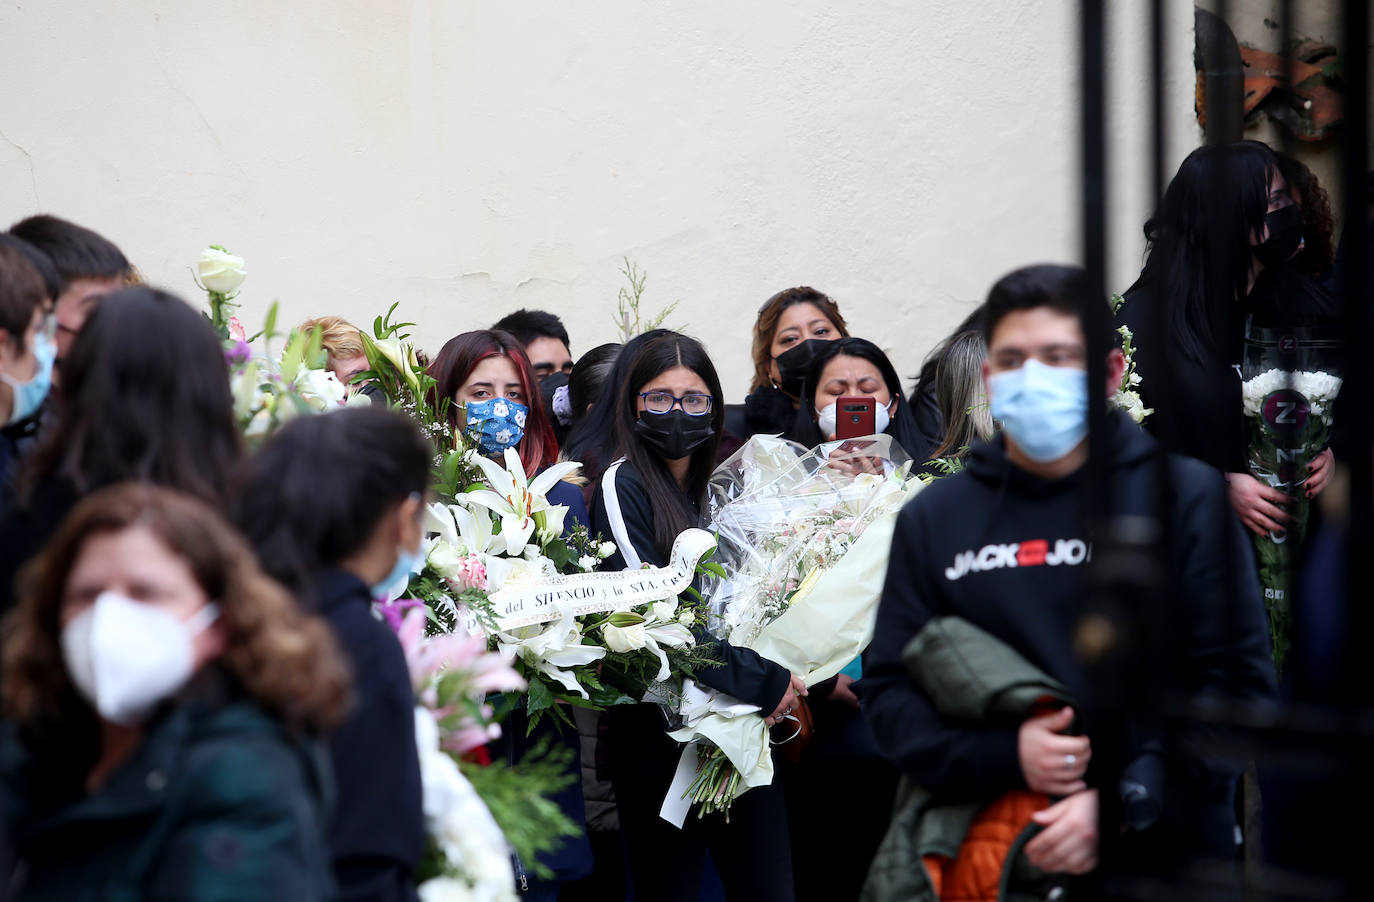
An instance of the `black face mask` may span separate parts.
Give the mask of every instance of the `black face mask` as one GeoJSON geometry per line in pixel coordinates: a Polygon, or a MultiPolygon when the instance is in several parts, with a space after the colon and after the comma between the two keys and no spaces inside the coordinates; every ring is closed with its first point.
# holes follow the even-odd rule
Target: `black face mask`
{"type": "Polygon", "coordinates": [[[1301,211],[1295,203],[1265,214],[1264,220],[1268,234],[1266,240],[1255,247],[1254,253],[1257,259],[1267,267],[1274,267],[1288,260],[1297,253],[1303,241],[1303,224],[1301,211]]]}
{"type": "Polygon", "coordinates": [[[828,342],[820,339],[808,339],[797,344],[774,358],[779,370],[779,386],[782,391],[796,398],[800,397],[803,391],[804,381],[811,364],[817,355],[828,342]]]}
{"type": "Polygon", "coordinates": [[[702,416],[692,416],[677,408],[664,413],[641,412],[634,426],[635,432],[657,453],[666,460],[677,460],[687,457],[714,435],[715,431],[709,414],[702,416]]]}

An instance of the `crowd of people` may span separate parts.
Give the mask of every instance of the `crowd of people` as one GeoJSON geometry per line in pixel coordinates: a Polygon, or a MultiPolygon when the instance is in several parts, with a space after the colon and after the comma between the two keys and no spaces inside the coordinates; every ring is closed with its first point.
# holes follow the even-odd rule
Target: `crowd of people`
{"type": "MultiPolygon", "coordinates": [[[[614,544],[605,571],[665,564],[678,533],[700,524],[711,472],[753,435],[780,435],[809,449],[835,439],[841,398],[869,397],[876,431],[891,437],[932,483],[900,512],[872,644],[853,667],[815,686],[751,650],[697,636],[721,662],[698,679],[779,721],[805,700],[816,720],[816,740],[769,785],[741,795],[728,818],[693,818],[680,830],[658,815],[679,758],[660,707],[649,702],[575,713],[576,732],[546,718],[528,731],[517,705],[492,753],[515,761],[537,743],[567,746],[577,781],[555,801],[583,830],[539,863],[512,863],[521,898],[632,900],[998,898],[998,884],[1050,897],[1097,867],[1100,809],[1122,813],[1122,865],[1151,873],[1237,858],[1239,761],[1177,745],[1156,719],[1130,723],[1119,774],[1094,768],[1093,678],[1079,630],[1094,539],[1085,512],[1088,410],[1116,394],[1128,362],[1107,335],[1106,384],[1089,385],[1082,269],[1039,264],[994,279],[985,301],[937,346],[911,384],[825,293],[807,286],[780,290],[759,307],[752,340],[753,378],[744,404],[731,404],[702,343],[662,328],[575,354],[557,315],[528,309],[447,340],[426,364],[451,425],[488,456],[514,450],[531,476],[564,458],[582,469],[549,493],[567,519],[614,544]],[[884,840],[899,821],[912,842],[884,840]]],[[[311,319],[338,380],[375,403],[292,420],[249,455],[238,432],[222,342],[203,315],[178,296],[149,287],[114,242],[61,218],[36,214],[0,235],[0,707],[0,878],[16,899],[413,899],[425,838],[411,683],[401,645],[371,607],[415,569],[434,449],[417,427],[358,376],[370,368],[358,329],[335,315],[311,319]]],[[[1278,691],[1254,553],[1245,535],[1281,529],[1290,497],[1248,474],[1237,367],[1247,314],[1304,322],[1338,316],[1324,284],[1340,275],[1326,194],[1301,164],[1255,142],[1199,148],[1182,165],[1145,229],[1147,260],[1119,315],[1135,335],[1140,391],[1153,414],[1143,428],[1119,410],[1106,418],[1114,515],[1159,518],[1170,536],[1160,597],[1173,625],[1169,657],[1148,675],[1160,692],[1188,699],[1270,704],[1278,691]]],[[[1315,498],[1336,469],[1329,449],[1310,462],[1302,490],[1315,498]]]]}

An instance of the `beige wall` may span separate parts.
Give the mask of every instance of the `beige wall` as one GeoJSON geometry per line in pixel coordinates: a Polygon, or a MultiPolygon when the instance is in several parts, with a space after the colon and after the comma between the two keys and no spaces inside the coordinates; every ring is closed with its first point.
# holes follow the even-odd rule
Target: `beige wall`
{"type": "MultiPolygon", "coordinates": [[[[330,311],[365,322],[398,299],[430,351],[459,330],[483,326],[518,306],[547,307],[565,316],[577,352],[610,338],[621,259],[627,255],[649,273],[648,304],[683,301],[674,322],[706,340],[734,401],[747,386],[749,332],[757,305],[782,286],[809,283],[835,296],[856,331],[887,347],[904,374],[983,296],[994,278],[1020,263],[1077,259],[1076,1],[926,0],[699,2],[483,3],[438,0],[21,2],[0,0],[0,209],[9,222],[39,210],[72,217],[114,238],[154,282],[191,294],[189,267],[204,244],[221,242],[247,258],[251,274],[242,296],[252,322],[278,297],[288,321],[330,311]]],[[[1110,4],[1128,10],[1112,22],[1112,285],[1124,288],[1139,266],[1145,198],[1144,4],[1110,4]]],[[[1171,168],[1194,144],[1191,3],[1170,0],[1171,168]]]]}
{"type": "MultiPolygon", "coordinates": [[[[1341,188],[1341,147],[1337,135],[1318,142],[1300,142],[1270,118],[1262,117],[1246,130],[1245,137],[1263,141],[1278,149],[1286,148],[1310,168],[1330,194],[1333,210],[1338,222],[1343,220],[1343,211],[1340,207],[1341,188]]],[[[1282,33],[1278,25],[1282,3],[1278,0],[1231,0],[1228,4],[1228,23],[1238,42],[1244,45],[1276,53],[1281,51],[1282,33]]],[[[1293,17],[1290,27],[1293,38],[1299,40],[1313,40],[1341,47],[1342,0],[1294,0],[1290,5],[1293,17]]],[[[1199,0],[1198,6],[1216,11],[1216,0],[1199,0]]],[[[1368,44],[1374,54],[1374,34],[1368,44]]],[[[1374,166],[1374,152],[1370,162],[1374,166]]]]}

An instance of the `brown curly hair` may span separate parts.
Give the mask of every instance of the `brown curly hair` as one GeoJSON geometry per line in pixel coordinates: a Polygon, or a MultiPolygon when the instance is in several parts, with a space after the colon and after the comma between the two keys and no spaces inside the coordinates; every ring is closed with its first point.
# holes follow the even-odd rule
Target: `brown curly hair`
{"type": "Polygon", "coordinates": [[[20,605],[5,618],[0,705],[5,716],[28,728],[55,722],[68,712],[73,689],[60,648],[60,611],[68,576],[89,538],[137,527],[148,529],[171,551],[188,562],[199,585],[220,606],[220,621],[228,631],[220,663],[251,696],[291,726],[319,733],[343,720],[350,702],[350,677],[327,622],[304,613],[280,585],[264,574],[245,540],[208,504],[183,492],[142,483],[122,483],[91,494],[76,507],[59,532],[22,574],[20,605]]]}
{"type": "Polygon", "coordinates": [[[1296,193],[1302,215],[1304,246],[1292,261],[1299,270],[1313,279],[1319,278],[1332,270],[1335,253],[1335,221],[1328,193],[1311,170],[1297,158],[1275,151],[1280,170],[1290,189],[1296,193]]]}
{"type": "Polygon", "coordinates": [[[785,309],[801,304],[812,304],[822,311],[840,333],[840,337],[849,337],[847,325],[836,303],[824,293],[807,286],[798,286],[781,291],[769,298],[759,310],[753,333],[752,355],[754,364],[754,375],[749,389],[751,393],[770,384],[768,369],[772,358],[771,347],[781,314],[785,309]]]}

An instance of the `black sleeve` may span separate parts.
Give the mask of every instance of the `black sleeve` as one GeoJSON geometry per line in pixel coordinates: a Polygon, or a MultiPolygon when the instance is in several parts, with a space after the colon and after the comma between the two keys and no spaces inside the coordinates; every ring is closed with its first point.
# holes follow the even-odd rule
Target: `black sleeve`
{"type": "Polygon", "coordinates": [[[985,800],[1026,785],[1019,764],[1018,729],[953,722],[942,717],[909,675],[902,658],[904,648],[934,615],[934,593],[929,569],[923,565],[929,554],[921,517],[922,499],[918,497],[898,516],[885,585],[879,605],[873,640],[864,656],[862,679],[855,686],[863,711],[885,756],[912,780],[946,800],[985,800]]]}
{"type": "MultiPolygon", "coordinates": [[[[653,512],[650,500],[632,469],[623,464],[606,469],[594,497],[591,514],[592,530],[617,544],[617,552],[603,562],[601,570],[627,570],[627,557],[652,566],[664,566],[666,561],[658,549],[653,535],[653,512]]],[[[724,662],[719,666],[703,668],[696,674],[699,682],[772,713],[790,682],[790,673],[784,668],[749,649],[733,646],[699,629],[693,631],[698,643],[714,652],[713,656],[724,662]]]]}
{"type": "Polygon", "coordinates": [[[350,718],[331,735],[330,754],[337,786],[337,803],[330,827],[330,843],[341,899],[413,899],[414,875],[424,848],[422,791],[414,727],[414,699],[403,651],[395,636],[360,604],[330,619],[354,673],[354,707],[350,718]]]}
{"type": "Polygon", "coordinates": [[[1180,498],[1177,571],[1190,616],[1183,618],[1186,629],[1186,677],[1188,689],[1200,696],[1251,702],[1275,701],[1277,692],[1268,625],[1252,545],[1227,498],[1224,483],[1218,473],[1193,461],[1175,461],[1179,471],[1175,483],[1189,487],[1186,496],[1180,498]]]}
{"type": "Polygon", "coordinates": [[[657,547],[653,529],[653,512],[650,500],[633,469],[624,464],[608,467],[599,481],[592,502],[590,515],[592,531],[615,544],[617,551],[602,562],[601,570],[609,571],[637,569],[642,565],[663,566],[668,563],[657,547]]]}

